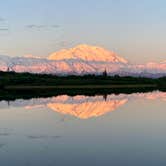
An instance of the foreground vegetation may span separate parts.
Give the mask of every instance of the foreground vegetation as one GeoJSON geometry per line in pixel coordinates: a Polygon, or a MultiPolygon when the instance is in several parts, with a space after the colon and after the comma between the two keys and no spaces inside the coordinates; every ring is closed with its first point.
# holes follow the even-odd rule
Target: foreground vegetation
{"type": "Polygon", "coordinates": [[[72,96],[77,95],[101,95],[105,96],[105,95],[114,93],[115,94],[123,93],[130,94],[128,93],[145,92],[149,92],[154,90],[158,90],[165,91],[166,89],[166,77],[156,79],[137,77],[139,78],[131,77],[107,76],[108,75],[97,76],[93,75],[77,76],[58,76],[42,74],[19,73],[11,72],[0,72],[0,100],[13,100],[21,98],[25,99],[41,97],[50,97],[60,95],[64,95],[64,94],[72,96]]]}
{"type": "Polygon", "coordinates": [[[5,72],[0,72],[0,88],[4,88],[8,86],[17,86],[21,87],[26,86],[32,87],[30,86],[42,86],[46,88],[48,86],[52,87],[65,86],[79,86],[102,85],[102,86],[106,85],[111,87],[112,86],[117,86],[118,88],[118,85],[129,86],[143,85],[148,86],[146,85],[152,86],[165,87],[166,85],[166,77],[158,78],[158,79],[139,77],[132,77],[128,76],[124,77],[119,77],[118,75],[112,76],[102,75],[98,76],[94,75],[74,76],[59,76],[43,74],[35,74],[25,73],[5,72]]]}
{"type": "MultiPolygon", "coordinates": [[[[120,89],[118,88],[116,89],[90,89],[92,90],[86,89],[54,89],[50,90],[46,89],[32,89],[26,90],[28,89],[16,90],[17,89],[0,90],[0,101],[3,100],[7,100],[7,101],[11,100],[22,99],[41,98],[51,97],[55,96],[64,95],[72,96],[81,95],[90,96],[101,95],[106,96],[110,94],[128,94],[141,92],[142,93],[150,92],[156,90],[155,88],[124,88],[120,89]]],[[[159,90],[165,91],[165,89],[161,89],[159,90]]]]}

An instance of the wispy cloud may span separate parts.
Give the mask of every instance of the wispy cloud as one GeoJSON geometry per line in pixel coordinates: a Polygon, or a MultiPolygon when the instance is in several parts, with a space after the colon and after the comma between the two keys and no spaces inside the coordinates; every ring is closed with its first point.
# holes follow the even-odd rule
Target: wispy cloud
{"type": "Polygon", "coordinates": [[[60,28],[60,25],[53,25],[50,27],[55,28],[60,28]]]}
{"type": "Polygon", "coordinates": [[[5,18],[1,17],[0,18],[0,35],[7,35],[9,32],[9,26],[8,22],[5,18]]]}
{"type": "Polygon", "coordinates": [[[5,22],[6,20],[2,17],[0,17],[0,22],[5,22]]]}
{"type": "Polygon", "coordinates": [[[0,26],[0,31],[9,31],[9,28],[1,28],[0,26]]]}
{"type": "Polygon", "coordinates": [[[60,28],[60,25],[51,25],[37,24],[31,24],[24,26],[28,29],[33,30],[47,30],[55,28],[53,29],[57,28],[60,28]]]}
{"type": "Polygon", "coordinates": [[[29,24],[31,25],[27,25],[26,28],[33,29],[42,29],[46,27],[45,25],[41,25],[29,24]]]}
{"type": "Polygon", "coordinates": [[[55,136],[41,135],[28,135],[30,136],[26,136],[30,139],[50,139],[48,138],[54,139],[58,139],[62,137],[60,136],[55,136]]]}

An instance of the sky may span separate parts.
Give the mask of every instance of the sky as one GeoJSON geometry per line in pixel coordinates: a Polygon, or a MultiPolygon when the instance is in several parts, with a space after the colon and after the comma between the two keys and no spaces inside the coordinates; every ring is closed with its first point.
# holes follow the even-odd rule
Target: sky
{"type": "Polygon", "coordinates": [[[166,35],[165,31],[166,27],[166,0],[83,0],[5,0],[0,2],[0,55],[21,56],[30,55],[46,57],[53,52],[57,51],[64,48],[69,48],[79,44],[85,44],[101,46],[115,52],[130,61],[136,63],[142,63],[152,61],[156,61],[158,62],[166,60],[166,49],[165,45],[166,41],[166,35]]]}

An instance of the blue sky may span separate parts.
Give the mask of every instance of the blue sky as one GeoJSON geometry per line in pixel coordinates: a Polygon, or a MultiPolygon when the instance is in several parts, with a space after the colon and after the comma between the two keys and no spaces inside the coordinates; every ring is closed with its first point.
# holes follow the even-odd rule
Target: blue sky
{"type": "Polygon", "coordinates": [[[166,39],[166,35],[165,31],[166,27],[166,1],[162,0],[143,0],[139,1],[135,0],[68,0],[6,0],[0,2],[0,55],[4,54],[14,56],[20,56],[29,54],[46,57],[51,53],[62,48],[72,47],[78,44],[84,43],[102,46],[116,52],[123,57],[130,60],[132,62],[140,63],[150,61],[159,61],[166,60],[166,51],[165,47],[166,39]]]}

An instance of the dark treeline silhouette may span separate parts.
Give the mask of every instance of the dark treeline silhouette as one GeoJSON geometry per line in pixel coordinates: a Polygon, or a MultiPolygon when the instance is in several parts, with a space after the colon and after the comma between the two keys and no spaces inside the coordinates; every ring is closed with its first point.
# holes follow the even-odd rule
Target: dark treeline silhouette
{"type": "MultiPolygon", "coordinates": [[[[150,88],[128,88],[118,89],[120,88],[114,89],[90,89],[92,90],[86,89],[54,89],[50,90],[46,89],[25,89],[17,90],[13,89],[9,90],[0,90],[0,101],[4,100],[11,101],[9,100],[23,99],[40,98],[44,98],[62,95],[75,96],[80,95],[89,96],[93,96],[102,95],[105,100],[107,99],[107,95],[114,94],[116,95],[123,94],[141,93],[151,92],[156,90],[157,89],[152,87],[152,88],[148,87],[150,88]]],[[[166,90],[166,89],[158,89],[161,91],[165,92],[166,90]]]]}
{"type": "Polygon", "coordinates": [[[103,73],[103,75],[88,75],[78,76],[74,75],[66,76],[59,76],[47,74],[37,74],[25,73],[5,72],[0,72],[0,87],[2,88],[6,86],[16,85],[16,86],[20,85],[27,86],[47,86],[66,85],[126,85],[147,84],[156,85],[160,87],[165,87],[166,85],[166,77],[158,78],[153,78],[137,77],[133,77],[129,76],[121,77],[117,75],[113,76],[108,76],[106,72],[103,73]]]}
{"type": "Polygon", "coordinates": [[[73,75],[67,76],[59,76],[44,74],[17,73],[13,72],[0,72],[0,100],[13,100],[21,98],[26,99],[44,97],[49,97],[61,95],[67,95],[71,96],[80,95],[86,95],[90,96],[99,95],[107,96],[109,94],[118,94],[123,93],[127,94],[139,92],[148,92],[156,90],[166,91],[166,77],[158,78],[157,79],[140,77],[131,77],[129,76],[125,77],[121,77],[117,75],[113,76],[109,76],[106,74],[95,76],[97,75],[91,75],[77,76],[73,75]],[[101,88],[96,88],[97,85],[102,85],[101,88]],[[109,85],[115,85],[115,87],[109,87],[109,85]],[[124,87],[118,88],[122,85],[126,85],[124,87]],[[131,85],[139,85],[137,86],[129,86],[131,85]],[[48,87],[53,85],[53,88],[48,87]],[[18,89],[22,86],[24,88],[18,89]],[[26,86],[30,87],[24,89],[26,86]],[[145,86],[149,84],[151,86],[145,86]],[[39,88],[43,86],[45,88],[39,88]],[[88,86],[88,88],[83,86],[88,86]],[[36,88],[32,88],[35,86],[36,88]],[[12,88],[7,88],[10,87],[12,88]]]}

